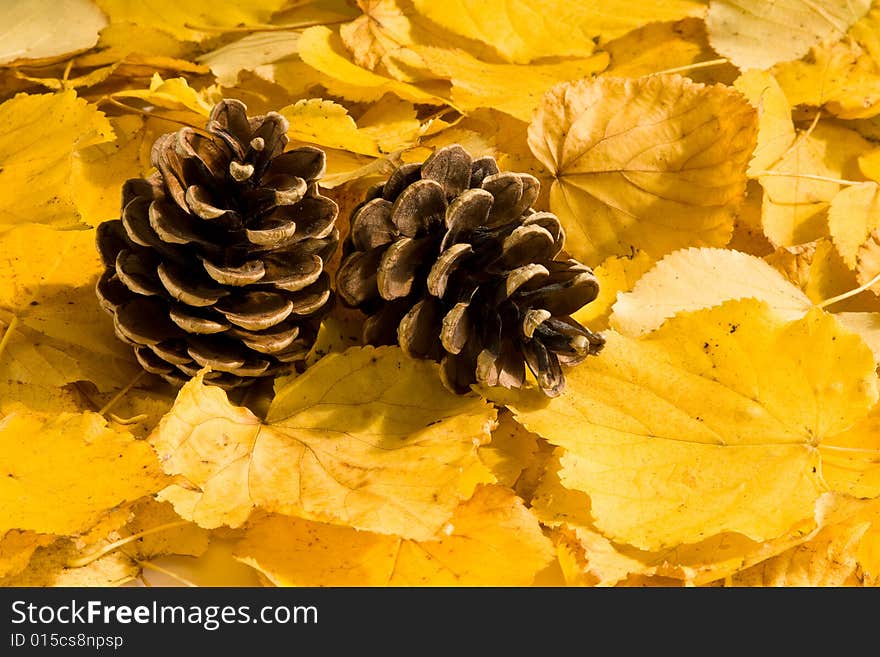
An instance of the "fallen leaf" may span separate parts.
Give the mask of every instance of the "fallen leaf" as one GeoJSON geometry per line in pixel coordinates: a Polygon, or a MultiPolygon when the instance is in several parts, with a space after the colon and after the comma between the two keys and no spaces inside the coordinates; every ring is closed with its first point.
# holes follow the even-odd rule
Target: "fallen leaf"
{"type": "Polygon", "coordinates": [[[270,81],[274,81],[274,68],[268,65],[298,53],[300,32],[292,30],[288,31],[281,31],[258,32],[248,35],[197,57],[197,61],[209,67],[220,85],[228,87],[236,84],[241,71],[249,70],[261,75],[270,81]]]}
{"type": "Polygon", "coordinates": [[[83,532],[116,507],[134,501],[145,494],[159,490],[166,482],[153,453],[145,443],[137,441],[128,433],[108,428],[105,420],[99,414],[87,412],[79,414],[62,413],[50,420],[35,414],[19,413],[8,415],[0,421],[0,469],[4,474],[0,484],[0,498],[5,509],[0,530],[18,529],[58,535],[71,535],[83,532]],[[56,503],[60,499],[64,500],[63,506],[56,503]]]}
{"type": "Polygon", "coordinates": [[[4,6],[4,21],[0,33],[0,65],[26,60],[45,59],[69,54],[90,48],[98,42],[99,32],[108,25],[107,17],[89,0],[30,0],[26,3],[14,3],[4,6]],[[65,25],[62,31],[55,28],[59,25],[65,25]]]}
{"type": "Polygon", "coordinates": [[[812,46],[824,41],[833,41],[841,38],[852,25],[868,12],[872,0],[818,0],[808,3],[795,0],[776,0],[770,5],[760,0],[711,0],[706,17],[709,40],[715,50],[729,59],[741,69],[768,69],[777,63],[798,59],[807,53],[812,46]]]}
{"type": "Polygon", "coordinates": [[[534,154],[556,178],[550,192],[550,209],[560,217],[567,234],[566,249],[584,263],[595,267],[607,256],[624,255],[636,247],[655,259],[683,246],[723,246],[731,236],[735,209],[746,189],[745,169],[755,145],[756,113],[740,94],[720,85],[708,87],[673,74],[632,80],[619,78],[586,79],[557,85],[546,94],[529,128],[529,144],[534,154]]]}
{"type": "Polygon", "coordinates": [[[16,225],[38,223],[61,228],[70,228],[83,225],[72,199],[71,174],[73,155],[76,150],[113,140],[113,129],[103,114],[71,90],[56,94],[18,95],[0,105],[0,125],[5,126],[0,138],[0,233],[16,225]]]}
{"type": "Polygon", "coordinates": [[[117,587],[133,580],[138,575],[139,567],[127,556],[118,552],[113,552],[82,566],[72,566],[68,563],[79,557],[80,553],[72,541],[65,539],[61,539],[47,546],[39,548],[32,557],[28,565],[23,571],[11,576],[0,578],[0,588],[44,587],[117,587]]]}
{"type": "Polygon", "coordinates": [[[791,116],[791,106],[778,81],[769,73],[756,70],[748,70],[735,81],[733,86],[745,96],[758,112],[758,128],[757,143],[747,173],[751,177],[775,164],[788,150],[793,144],[796,138],[796,133],[791,116]]]}
{"type": "Polygon", "coordinates": [[[397,349],[352,348],[341,354],[330,354],[277,391],[264,424],[247,409],[232,406],[221,389],[204,385],[198,376],[184,387],[170,413],[162,421],[150,439],[168,473],[184,475],[198,490],[186,496],[193,505],[191,514],[174,505],[180,515],[204,527],[241,526],[256,505],[268,511],[319,520],[341,522],[359,529],[423,539],[431,537],[443,526],[460,498],[459,480],[469,464],[478,463],[477,446],[488,440],[495,409],[474,395],[458,396],[443,389],[433,363],[409,360],[397,349]]]}
{"type": "Polygon", "coordinates": [[[529,465],[537,453],[539,436],[528,431],[514,419],[509,411],[503,409],[499,412],[498,425],[492,432],[491,442],[480,447],[479,454],[482,463],[486,465],[500,484],[513,489],[521,474],[529,465]]]}
{"type": "Polygon", "coordinates": [[[501,395],[521,423],[554,444],[565,447],[560,475],[563,486],[589,493],[595,525],[609,538],[649,551],[694,542],[722,532],[737,532],[757,541],[773,539],[812,514],[815,502],[828,486],[819,474],[826,452],[822,447],[867,414],[878,398],[874,359],[867,346],[821,310],[810,310],[804,318],[784,323],[762,302],[743,299],[697,312],[680,314],[643,339],[633,339],[608,331],[602,356],[587,361],[567,374],[572,384],[552,405],[527,396],[501,395]],[[764,512],[770,505],[775,511],[771,517],[764,512]],[[570,426],[584,427],[574,435],[570,426]]]}
{"type": "Polygon", "coordinates": [[[675,251],[660,260],[636,282],[631,291],[619,294],[613,306],[609,322],[611,327],[625,335],[640,336],[656,329],[667,319],[682,311],[693,311],[714,306],[733,299],[753,298],[765,301],[780,318],[787,320],[802,317],[813,305],[809,298],[763,259],[733,250],[714,248],[690,248],[675,251]]]}
{"type": "Polygon", "coordinates": [[[0,579],[16,575],[25,569],[33,553],[39,548],[50,544],[56,540],[55,536],[28,531],[8,530],[0,538],[0,579]]]}
{"type": "Polygon", "coordinates": [[[527,586],[554,556],[550,542],[543,534],[536,519],[512,492],[500,486],[482,486],[458,508],[450,521],[448,534],[437,540],[422,542],[355,530],[351,528],[280,516],[270,516],[249,528],[246,537],[236,548],[237,558],[261,571],[275,586],[527,586]]]}
{"type": "Polygon", "coordinates": [[[289,121],[288,135],[290,139],[377,157],[381,154],[375,139],[359,130],[357,125],[344,106],[329,100],[313,98],[301,100],[294,104],[281,109],[280,113],[289,121]]]}
{"type": "Polygon", "coordinates": [[[654,260],[641,250],[627,256],[610,256],[594,269],[594,274],[599,282],[599,294],[595,299],[574,313],[571,317],[594,332],[603,331],[609,327],[609,318],[613,306],[621,293],[630,292],[644,274],[655,265],[654,260]]]}

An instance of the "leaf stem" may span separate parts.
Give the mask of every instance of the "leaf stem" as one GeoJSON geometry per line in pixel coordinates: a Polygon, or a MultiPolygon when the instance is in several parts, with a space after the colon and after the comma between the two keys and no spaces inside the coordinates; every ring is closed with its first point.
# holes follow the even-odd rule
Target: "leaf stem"
{"type": "Polygon", "coordinates": [[[145,370],[141,370],[131,381],[102,407],[98,412],[101,416],[105,414],[126,394],[136,385],[145,374],[145,370]]]}
{"type": "Polygon", "coordinates": [[[248,33],[259,32],[293,31],[316,26],[341,24],[350,21],[350,17],[331,21],[311,21],[281,25],[261,24],[227,27],[220,26],[200,25],[186,22],[183,26],[189,29],[204,32],[231,33],[237,33],[246,32],[248,33]]]}
{"type": "Polygon", "coordinates": [[[831,298],[825,300],[815,305],[819,308],[824,308],[828,306],[852,297],[868,289],[875,284],[880,281],[880,273],[879,273],[864,284],[858,287],[831,298]]]}
{"type": "Polygon", "coordinates": [[[835,178],[813,174],[790,173],[770,170],[764,170],[754,173],[755,177],[769,176],[782,177],[787,177],[814,180],[824,182],[834,183],[843,186],[853,186],[861,184],[866,181],[855,181],[835,178]]]}
{"type": "Polygon", "coordinates": [[[18,317],[15,315],[13,315],[11,320],[5,331],[3,336],[0,340],[0,356],[1,358],[6,346],[11,338],[12,334],[18,323],[18,317]]]}
{"type": "Polygon", "coordinates": [[[114,551],[119,548],[148,535],[189,524],[187,520],[178,520],[153,527],[108,544],[99,550],[69,561],[67,565],[74,568],[84,566],[114,551]]]}
{"type": "Polygon", "coordinates": [[[184,121],[166,116],[157,113],[149,112],[121,102],[109,96],[106,96],[97,102],[107,102],[126,111],[138,114],[150,118],[155,118],[175,123],[192,128],[195,131],[206,136],[211,136],[204,129],[184,121]]]}
{"type": "Polygon", "coordinates": [[[729,63],[728,58],[718,58],[720,59],[709,60],[705,61],[659,71],[648,74],[645,77],[684,72],[697,69],[710,67],[729,63]]]}
{"type": "MultiPolygon", "coordinates": [[[[166,575],[180,582],[185,586],[197,588],[198,585],[174,572],[168,569],[161,567],[150,561],[144,561],[135,559],[135,562],[142,567],[156,571],[166,575]]],[[[144,579],[145,585],[152,586],[145,580],[144,579]]]]}

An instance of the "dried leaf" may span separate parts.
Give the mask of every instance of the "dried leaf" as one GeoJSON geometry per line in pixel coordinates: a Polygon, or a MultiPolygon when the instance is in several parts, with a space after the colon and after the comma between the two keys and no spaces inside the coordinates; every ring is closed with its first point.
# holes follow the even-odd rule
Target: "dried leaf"
{"type": "Polygon", "coordinates": [[[409,361],[396,349],[352,348],[342,354],[330,354],[277,391],[264,424],[247,409],[232,406],[221,389],[204,385],[198,376],[183,388],[175,405],[150,438],[169,474],[182,474],[198,489],[187,497],[193,506],[190,512],[175,504],[178,513],[204,527],[241,526],[254,507],[315,520],[341,522],[360,529],[421,539],[432,537],[445,523],[460,498],[459,481],[468,465],[478,462],[476,447],[487,440],[495,409],[475,396],[456,396],[442,388],[433,363],[409,361]]]}
{"type": "Polygon", "coordinates": [[[607,256],[624,255],[636,247],[655,259],[683,246],[722,246],[731,236],[735,206],[742,200],[746,182],[745,169],[755,145],[756,113],[740,94],[722,86],[705,87],[678,76],[657,76],[639,79],[603,78],[562,83],[547,93],[529,128],[529,144],[536,157],[556,176],[550,194],[550,209],[559,216],[567,232],[566,249],[586,264],[596,266],[607,256]]]}
{"type": "Polygon", "coordinates": [[[72,91],[66,91],[58,94],[18,95],[0,105],[0,125],[5,126],[0,138],[0,233],[16,225],[38,223],[61,228],[83,226],[72,199],[71,174],[74,151],[113,140],[113,129],[103,114],[72,91]],[[37,123],[34,117],[42,117],[37,123]]]}
{"type": "Polygon", "coordinates": [[[27,60],[51,58],[87,49],[95,45],[100,31],[109,24],[103,13],[90,0],[29,0],[5,5],[3,26],[0,31],[0,65],[27,60]],[[64,25],[66,29],[56,30],[57,25],[64,25]]]}
{"type": "Polygon", "coordinates": [[[833,41],[841,38],[852,25],[866,14],[871,5],[871,0],[819,0],[803,3],[798,0],[777,0],[769,5],[759,0],[711,0],[706,19],[710,42],[719,53],[728,58],[741,69],[767,69],[777,63],[798,59],[807,53],[812,46],[824,41],[833,41]]]}
{"type": "MultiPolygon", "coordinates": [[[[653,333],[637,341],[609,331],[602,357],[590,359],[568,374],[568,391],[551,404],[527,397],[506,397],[519,422],[565,449],[560,477],[564,486],[589,493],[595,525],[608,537],[649,551],[694,542],[722,532],[737,532],[758,541],[773,539],[812,514],[815,502],[828,486],[819,473],[836,435],[845,431],[876,403],[878,392],[873,355],[860,338],[841,329],[833,317],[812,309],[804,318],[783,323],[762,301],[731,301],[711,309],[678,315],[653,333]],[[574,435],[570,426],[585,427],[574,435]],[[774,510],[772,517],[764,512],[770,505],[774,510]]],[[[871,460],[871,454],[862,454],[863,463],[871,460]]]]}

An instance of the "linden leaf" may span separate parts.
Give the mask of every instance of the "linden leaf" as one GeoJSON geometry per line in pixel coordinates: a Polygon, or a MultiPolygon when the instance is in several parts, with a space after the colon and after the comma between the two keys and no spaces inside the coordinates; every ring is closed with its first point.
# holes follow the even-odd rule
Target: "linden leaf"
{"type": "Polygon", "coordinates": [[[137,537],[133,545],[135,554],[142,560],[152,559],[160,555],[173,554],[199,557],[208,549],[210,535],[208,531],[182,519],[175,512],[171,504],[148,497],[132,506],[133,517],[121,533],[122,539],[137,537]]]}
{"type": "MultiPolygon", "coordinates": [[[[833,317],[813,308],[801,319],[784,323],[765,303],[751,300],[730,301],[710,309],[677,315],[652,334],[637,340],[609,331],[601,358],[589,359],[568,373],[572,385],[552,403],[527,396],[504,395],[521,424],[565,449],[560,476],[563,486],[588,493],[595,526],[608,537],[649,551],[693,542],[724,532],[737,532],[757,541],[774,539],[811,514],[817,498],[829,488],[820,474],[827,442],[866,415],[879,396],[873,355],[860,338],[841,329],[833,317]],[[584,427],[574,434],[570,426],[584,427]]],[[[870,453],[861,454],[865,462],[874,458],[870,453]]]]}
{"type": "MultiPolygon", "coordinates": [[[[858,282],[863,285],[871,282],[880,272],[880,186],[873,181],[862,183],[844,188],[833,197],[828,214],[828,229],[835,247],[846,265],[855,271],[858,282]]],[[[880,292],[880,283],[876,282],[870,289],[880,292]]]]}
{"type": "Polygon", "coordinates": [[[95,0],[96,4],[106,13],[112,23],[129,23],[162,30],[181,40],[200,41],[225,29],[264,23],[277,11],[287,4],[286,0],[240,0],[234,3],[205,4],[196,0],[95,0]]]}
{"type": "Polygon", "coordinates": [[[859,156],[859,168],[864,176],[876,182],[880,182],[880,148],[876,148],[859,156]]]}
{"type": "Polygon", "coordinates": [[[271,512],[344,523],[360,529],[423,539],[431,537],[445,524],[460,498],[459,483],[468,466],[478,463],[477,446],[488,440],[495,409],[474,395],[460,396],[447,392],[440,383],[435,364],[408,359],[396,348],[352,348],[341,354],[329,354],[302,374],[279,387],[264,424],[248,410],[232,406],[221,389],[203,384],[199,375],[181,390],[176,404],[149,438],[169,474],[182,474],[194,488],[173,491],[177,513],[205,527],[241,526],[256,505],[271,512]]]}
{"type": "Polygon", "coordinates": [[[755,146],[756,113],[741,94],[721,85],[706,87],[674,74],[637,79],[608,78],[588,79],[558,84],[546,94],[529,128],[529,144],[534,154],[556,177],[550,192],[550,209],[560,217],[567,234],[566,249],[583,262],[593,267],[609,256],[627,254],[634,247],[656,258],[683,246],[723,246],[731,236],[735,207],[742,199],[746,184],[746,166],[755,146]]]}
{"type": "Polygon", "coordinates": [[[840,39],[852,25],[867,13],[871,5],[871,0],[818,0],[807,2],[796,0],[776,0],[769,4],[760,0],[711,0],[706,18],[710,42],[717,52],[726,57],[741,69],[767,69],[777,63],[798,59],[807,53],[812,46],[824,41],[834,41],[840,39]]]}
{"type": "Polygon", "coordinates": [[[34,552],[39,548],[50,544],[55,541],[56,537],[52,535],[40,534],[30,531],[9,530],[0,536],[0,579],[17,574],[25,569],[34,552]]]}
{"type": "Polygon", "coordinates": [[[0,579],[0,587],[117,587],[133,580],[139,572],[139,567],[126,555],[117,550],[81,566],[69,566],[70,562],[81,556],[77,547],[73,541],[62,539],[44,547],[37,549],[26,568],[17,574],[0,579]]]}
{"type": "Polygon", "coordinates": [[[556,447],[556,455],[545,473],[532,501],[532,509],[544,525],[557,528],[566,550],[571,553],[565,567],[569,581],[594,586],[618,585],[637,577],[669,577],[673,584],[685,583],[699,586],[731,575],[743,569],[777,555],[810,539],[826,521],[824,513],[826,498],[833,494],[824,494],[817,504],[815,517],[796,524],[779,537],[769,541],[755,541],[735,532],[724,532],[693,543],[679,545],[653,552],[610,540],[597,529],[590,514],[590,498],[585,493],[565,488],[558,479],[559,459],[566,451],[556,447]]]}
{"type": "Polygon", "coordinates": [[[381,154],[375,139],[361,131],[345,107],[332,101],[318,98],[301,100],[280,110],[281,114],[289,121],[288,135],[290,139],[377,157],[381,154]]]}
{"type": "Polygon", "coordinates": [[[351,61],[338,33],[324,26],[316,26],[306,29],[301,35],[299,45],[299,55],[304,62],[324,75],[321,83],[332,93],[354,101],[375,101],[389,92],[412,102],[434,105],[447,104],[446,100],[436,94],[413,85],[374,72],[351,61]]]}
{"type": "Polygon", "coordinates": [[[87,49],[97,44],[99,32],[108,24],[107,17],[89,0],[28,0],[30,1],[6,4],[3,8],[3,26],[0,31],[0,65],[23,60],[50,58],[87,49]],[[64,25],[66,29],[58,30],[58,25],[64,25]]]}
{"type": "Polygon", "coordinates": [[[879,365],[880,363],[880,312],[838,312],[834,315],[844,327],[859,335],[869,347],[872,351],[879,365]]]}
{"type": "Polygon", "coordinates": [[[679,311],[692,311],[717,305],[732,299],[753,298],[765,301],[783,320],[801,318],[813,305],[809,298],[775,269],[760,258],[733,250],[713,248],[690,248],[676,251],[664,257],[637,281],[632,291],[618,294],[609,323],[614,329],[630,336],[639,336],[654,330],[679,311]]]}
{"type": "Polygon", "coordinates": [[[498,425],[492,432],[492,438],[490,443],[481,447],[479,451],[480,459],[489,469],[501,485],[513,488],[522,473],[534,458],[538,450],[538,444],[539,436],[528,431],[524,427],[514,420],[510,412],[503,408],[498,417],[498,425]]]}
{"type": "Polygon", "coordinates": [[[864,179],[858,168],[858,156],[871,148],[872,144],[854,131],[834,123],[820,122],[811,132],[801,135],[795,143],[769,171],[756,173],[764,190],[762,222],[765,234],[774,246],[789,246],[815,240],[828,235],[827,212],[831,201],[841,188],[840,180],[860,181],[864,179]]]}
{"type": "Polygon", "coordinates": [[[451,50],[430,46],[414,47],[434,73],[452,82],[452,103],[465,113],[481,108],[494,108],[523,121],[530,121],[536,107],[540,105],[544,92],[562,81],[589,78],[607,67],[609,59],[607,53],[599,52],[589,57],[534,63],[529,65],[499,64],[483,61],[461,50],[451,50]],[[511,80],[516,80],[516,93],[511,93],[511,80]]]}
{"type": "Polygon", "coordinates": [[[109,141],[113,138],[113,129],[103,114],[71,91],[55,94],[30,95],[20,94],[0,105],[0,124],[4,127],[0,139],[0,233],[15,225],[35,223],[51,225],[58,228],[71,228],[82,224],[71,196],[71,171],[73,155],[76,150],[109,141]]]}
{"type": "Polygon", "coordinates": [[[754,70],[743,73],[732,85],[742,93],[758,111],[758,130],[757,143],[747,173],[752,176],[776,163],[794,143],[796,136],[794,125],[791,118],[791,106],[778,82],[770,73],[754,70]]]}
{"type": "Polygon", "coordinates": [[[858,553],[862,540],[872,524],[867,521],[857,520],[825,527],[809,541],[733,575],[728,582],[727,586],[766,587],[838,587],[852,584],[856,577],[859,564],[858,553]]]}
{"type": "Polygon", "coordinates": [[[813,48],[808,59],[777,65],[773,70],[792,105],[808,105],[823,107],[836,116],[847,119],[872,117],[880,113],[880,64],[866,54],[857,44],[847,40],[813,48]]]}
{"type": "Polygon", "coordinates": [[[595,37],[613,39],[647,23],[680,19],[689,16],[700,16],[706,9],[702,2],[683,0],[642,2],[636,7],[621,0],[610,1],[599,4],[572,2],[564,0],[492,0],[475,4],[460,0],[438,3],[427,0],[412,0],[415,9],[434,22],[453,32],[489,45],[510,63],[525,64],[537,59],[557,56],[584,57],[593,53],[595,37]]]}
{"type": "Polygon", "coordinates": [[[87,412],[80,414],[63,413],[49,421],[34,414],[21,413],[11,414],[0,420],[0,473],[0,500],[4,509],[0,531],[16,529],[63,535],[80,533],[99,521],[101,517],[116,507],[158,490],[167,482],[148,444],[136,440],[128,433],[108,428],[105,420],[96,413],[87,412]]]}
{"type": "Polygon", "coordinates": [[[270,516],[250,527],[245,538],[236,548],[236,557],[260,571],[277,586],[528,586],[554,556],[550,541],[544,536],[536,519],[510,490],[500,486],[480,486],[471,498],[458,507],[451,519],[448,534],[438,540],[418,541],[355,530],[351,528],[280,516],[270,516]]]}
{"type": "Polygon", "coordinates": [[[717,53],[709,46],[704,20],[692,17],[673,22],[657,22],[645,24],[613,40],[603,44],[603,49],[609,53],[611,61],[608,69],[602,74],[625,77],[636,77],[673,69],[684,69],[683,73],[695,81],[710,84],[721,82],[727,84],[733,81],[740,72],[730,64],[717,62],[717,53]],[[700,66],[708,61],[715,61],[713,66],[700,66]]]}
{"type": "Polygon", "coordinates": [[[826,482],[832,489],[860,498],[880,498],[880,406],[875,406],[870,413],[844,431],[827,439],[823,444],[823,476],[826,482]]]}
{"type": "Polygon", "coordinates": [[[134,98],[144,101],[153,106],[167,109],[192,112],[200,117],[198,120],[204,123],[204,119],[208,117],[215,103],[220,99],[219,92],[214,86],[200,91],[193,89],[183,77],[173,78],[165,80],[157,73],[152,76],[149,89],[127,89],[113,94],[113,98],[134,98]]]}
{"type": "Polygon", "coordinates": [[[140,177],[144,172],[139,155],[143,140],[144,123],[140,117],[128,115],[109,119],[117,136],[116,140],[82,149],[75,153],[72,165],[71,179],[73,190],[72,197],[83,220],[91,225],[96,226],[104,221],[119,217],[120,211],[122,186],[127,179],[140,177]]]}
{"type": "Polygon", "coordinates": [[[574,313],[571,317],[594,332],[603,331],[609,327],[609,318],[612,308],[620,293],[629,292],[643,275],[655,265],[654,260],[640,250],[629,256],[612,256],[606,259],[598,266],[594,268],[594,273],[599,283],[599,294],[595,299],[574,313]]]}
{"type": "Polygon", "coordinates": [[[284,58],[298,54],[300,31],[281,31],[255,32],[197,57],[197,61],[208,66],[220,85],[228,87],[237,84],[240,71],[251,70],[271,81],[275,80],[272,66],[266,66],[284,58]]]}

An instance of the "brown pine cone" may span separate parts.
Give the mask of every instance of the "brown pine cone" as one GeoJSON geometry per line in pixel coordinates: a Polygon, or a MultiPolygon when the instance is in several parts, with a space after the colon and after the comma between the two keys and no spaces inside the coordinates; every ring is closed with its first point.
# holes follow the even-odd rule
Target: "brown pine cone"
{"type": "Polygon", "coordinates": [[[384,184],[374,187],[353,213],[335,286],[342,303],[367,313],[363,341],[373,344],[399,344],[408,355],[440,361],[442,379],[448,388],[462,394],[475,382],[517,389],[524,384],[527,365],[546,395],[557,396],[565,389],[563,365],[572,366],[600,350],[605,340],[570,318],[571,314],[598,296],[598,282],[590,268],[570,258],[557,259],[564,247],[564,233],[557,216],[530,208],[538,195],[539,181],[528,174],[500,171],[493,157],[473,159],[459,144],[436,150],[423,164],[406,164],[396,169],[384,184]]]}
{"type": "Polygon", "coordinates": [[[188,127],[159,137],[152,147],[152,163],[158,170],[147,179],[130,179],[123,185],[121,219],[104,222],[97,229],[97,246],[106,269],[95,289],[102,306],[113,316],[117,337],[130,344],[143,368],[179,386],[206,365],[211,369],[205,381],[228,389],[291,370],[306,355],[333,300],[329,276],[323,267],[338,246],[337,205],[319,192],[318,181],[325,169],[325,154],[317,148],[301,147],[286,152],[288,121],[276,112],[248,118],[243,102],[226,99],[215,105],[207,124],[207,135],[188,127]]]}

